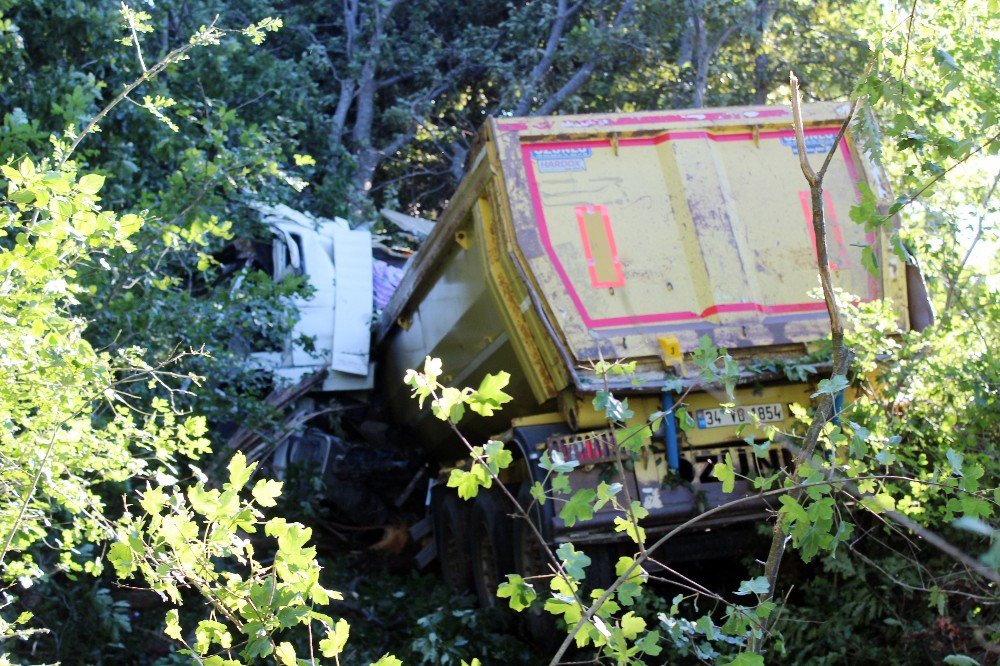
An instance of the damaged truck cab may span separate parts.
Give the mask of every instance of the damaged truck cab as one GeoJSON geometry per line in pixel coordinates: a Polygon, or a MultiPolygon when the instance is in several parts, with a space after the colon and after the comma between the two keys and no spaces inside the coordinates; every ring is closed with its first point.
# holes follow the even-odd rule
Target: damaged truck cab
{"type": "MultiPolygon", "coordinates": [[[[754,363],[799,359],[830,333],[826,307],[819,297],[809,190],[800,171],[789,108],[746,107],[646,113],[491,119],[482,130],[469,171],[376,325],[375,340],[379,390],[395,424],[444,468],[468,458],[466,450],[446,425],[418,407],[401,380],[407,368],[421,368],[426,355],[443,359],[445,385],[475,385],[487,373],[510,372],[513,401],[491,418],[468,417],[460,426],[472,442],[505,438],[522,460],[505,481],[515,495],[546,476],[537,463],[546,449],[580,463],[570,478],[574,490],[617,477],[611,462],[623,454],[604,417],[591,404],[606,380],[616,397],[628,397],[632,425],[669,410],[682,391],[694,426],[683,430],[671,415],[659,431],[646,432],[645,455],[634,455],[622,481],[650,512],[643,524],[649,534],[663,531],[753,489],[739,480],[733,494],[724,494],[711,466],[730,453],[738,473],[748,477],[791,462],[787,453],[773,446],[769,458],[757,459],[744,439],[768,425],[787,431],[794,427],[793,405],[810,408],[815,387],[808,381],[792,382],[781,372],[751,372],[754,363]],[[703,384],[691,356],[705,336],[744,366],[733,400],[719,387],[703,384]],[[595,362],[612,359],[636,361],[635,376],[599,378],[591,370],[595,362]]],[[[832,271],[836,286],[858,301],[885,299],[895,309],[900,330],[925,325],[930,315],[918,273],[891,252],[886,231],[869,232],[849,219],[863,182],[883,201],[891,200],[883,175],[847,134],[834,146],[847,106],[825,103],[804,106],[805,149],[819,159],[835,148],[824,191],[832,271]],[[880,272],[874,277],[861,263],[862,247],[870,247],[880,272]]],[[[485,491],[470,506],[439,486],[430,492],[436,549],[448,577],[458,585],[474,583],[483,603],[492,601],[499,574],[532,567],[527,532],[519,528],[503,498],[485,491]]],[[[601,543],[614,541],[613,510],[606,507],[589,520],[567,526],[548,502],[533,515],[548,542],[601,543]]],[[[766,507],[762,501],[746,502],[699,525],[717,532],[699,547],[703,556],[717,554],[729,525],[763,519],[766,507]]]]}

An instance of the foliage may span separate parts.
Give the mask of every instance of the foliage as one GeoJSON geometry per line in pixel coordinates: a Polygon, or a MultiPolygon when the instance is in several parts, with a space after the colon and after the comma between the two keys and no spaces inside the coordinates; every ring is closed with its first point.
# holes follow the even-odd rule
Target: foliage
{"type": "MultiPolygon", "coordinates": [[[[644,663],[645,657],[658,657],[663,651],[661,630],[649,628],[648,621],[631,609],[642,596],[650,576],[644,567],[653,552],[674,533],[649,544],[640,522],[650,512],[631,496],[623,484],[602,482],[596,489],[584,488],[571,492],[568,475],[579,465],[577,461],[565,461],[558,452],[544,451],[538,464],[547,476],[531,486],[532,502],[561,502],[560,516],[569,525],[592,518],[595,511],[609,504],[615,510],[614,529],[631,539],[640,551],[633,557],[622,557],[615,566],[616,581],[608,588],[583,586],[593,560],[568,542],[551,551],[536,529],[535,534],[551,562],[552,574],[527,577],[511,572],[499,586],[496,595],[507,600],[511,610],[523,611],[540,602],[546,612],[562,619],[571,633],[553,661],[557,662],[571,639],[581,648],[590,645],[617,664],[644,663]],[[549,591],[541,592],[535,585],[547,579],[549,591]]],[[[501,442],[491,441],[481,447],[471,445],[456,427],[465,415],[462,405],[490,404],[490,414],[510,399],[502,391],[508,377],[487,375],[479,389],[446,387],[437,381],[443,372],[441,360],[427,357],[423,371],[409,370],[404,380],[421,403],[430,398],[430,408],[437,418],[450,422],[471,453],[469,469],[452,469],[447,486],[456,488],[461,499],[468,500],[496,484],[511,500],[519,518],[530,523],[529,508],[519,505],[500,482],[499,475],[515,461],[501,442]]],[[[692,622],[679,616],[683,594],[659,620],[676,649],[706,658],[716,658],[743,648],[751,638],[761,638],[766,620],[777,605],[765,597],[770,585],[765,578],[743,581],[735,595],[756,597],[755,604],[730,603],[708,590],[703,593],[726,606],[724,623],[718,627],[709,613],[692,622]],[[704,635],[704,643],[691,642],[692,630],[704,635]],[[721,653],[712,647],[715,642],[723,646],[721,653]]],[[[704,375],[727,385],[734,383],[738,368],[727,354],[704,339],[694,361],[704,375]]],[[[594,406],[603,410],[610,425],[621,428],[632,415],[625,403],[604,389],[595,397],[594,406]]],[[[634,364],[602,362],[594,368],[606,380],[609,375],[627,375],[634,372],[634,364]]],[[[627,451],[636,430],[619,430],[619,444],[627,451]]],[[[677,417],[674,412],[654,414],[654,420],[677,417]]],[[[631,455],[637,454],[640,446],[632,444],[631,455]]],[[[620,459],[618,472],[624,476],[620,459]]]]}
{"type": "Polygon", "coordinates": [[[121,348],[114,353],[97,351],[84,339],[85,321],[73,310],[85,288],[77,278],[81,268],[103,249],[114,247],[133,248],[130,238],[142,224],[142,217],[130,214],[120,216],[100,208],[98,194],[105,180],[101,175],[83,175],[47,160],[37,164],[25,157],[19,164],[1,166],[8,184],[0,270],[5,274],[3,303],[4,353],[0,366],[4,388],[0,398],[3,421],[3,508],[0,514],[5,579],[22,578],[23,586],[40,573],[27,549],[42,538],[52,539],[62,553],[59,567],[72,571],[100,571],[100,559],[75,560],[71,552],[84,542],[102,540],[106,534],[106,505],[94,488],[97,484],[153,475],[179,456],[197,456],[207,449],[204,417],[177,415],[166,398],[153,399],[147,411],[138,411],[131,402],[134,385],[151,383],[172,398],[179,390],[171,386],[182,378],[165,363],[155,367],[144,362],[139,349],[121,348]]]}
{"type": "Polygon", "coordinates": [[[177,608],[167,611],[165,634],[185,645],[184,654],[191,654],[199,663],[224,665],[254,662],[255,658],[273,655],[278,664],[297,664],[295,646],[284,638],[284,631],[301,624],[311,628],[313,622],[324,629],[317,650],[326,658],[338,658],[347,641],[349,626],[343,619],[336,621],[317,610],[342,595],[321,586],[315,547],[307,546],[312,530],[279,517],[264,520],[261,508],[274,507],[281,492],[281,483],[260,478],[251,488],[252,501],[242,501],[239,494],[247,487],[257,463],[247,466],[245,456],[237,454],[228,465],[229,481],[217,490],[200,482],[183,491],[149,486],[138,501],[144,515],[134,516],[128,511],[116,527],[116,540],[107,555],[119,578],[127,579],[139,573],[149,588],[176,604],[183,602],[181,588],[190,588],[202,597],[211,610],[208,618],[199,620],[193,638],[181,627],[177,608]],[[269,565],[255,559],[256,548],[251,538],[260,529],[278,545],[269,565]],[[220,570],[219,561],[232,558],[244,568],[245,574],[220,570]],[[245,662],[233,658],[236,650],[245,662]]]}
{"type": "MultiPolygon", "coordinates": [[[[248,263],[254,239],[268,236],[245,203],[251,195],[267,199],[305,185],[293,164],[294,148],[279,140],[296,134],[295,126],[277,117],[279,106],[261,109],[254,120],[243,119],[235,109],[244,90],[225,68],[267,69],[265,49],[247,47],[235,32],[215,30],[212,58],[179,56],[134,94],[151,100],[113,105],[100,119],[101,140],[80,141],[73,155],[76,164],[104,177],[103,206],[140,215],[145,222],[132,232],[130,247],[92,247],[92,260],[79,265],[77,279],[86,289],[77,295],[79,314],[90,320],[83,337],[101,349],[142,347],[145,361],[154,365],[190,347],[208,352],[179,359],[176,371],[210,378],[197,398],[197,412],[216,423],[235,420],[241,410],[252,423],[270,416],[257,402],[268,389],[266,379],[242,362],[248,343],[257,338],[281,339],[291,327],[293,316],[286,297],[297,286],[291,281],[276,285],[248,263]],[[235,260],[221,251],[234,241],[241,249],[235,260]]],[[[9,57],[0,58],[3,108],[8,109],[0,136],[0,154],[19,160],[26,154],[38,158],[50,152],[50,137],[81,131],[100,112],[110,96],[146,74],[141,57],[162,59],[185,44],[215,14],[202,8],[183,18],[172,15],[168,7],[149,7],[141,15],[135,43],[118,7],[109,3],[86,8],[40,0],[0,7],[12,35],[9,57]]],[[[280,26],[266,22],[245,33],[251,40],[280,26]]],[[[181,408],[193,408],[194,394],[175,395],[181,408]]],[[[288,75],[275,67],[274,76],[288,75]]]]}
{"type": "MultiPolygon", "coordinates": [[[[79,173],[69,158],[76,147],[127,94],[197,46],[216,43],[223,33],[212,25],[199,30],[187,45],[169,53],[130,85],[79,132],[69,129],[64,140],[53,140],[54,156],[36,163],[29,158],[0,166],[7,184],[2,239],[4,353],[0,367],[6,391],[0,395],[4,455],[0,469],[4,499],[0,527],[4,545],[0,557],[4,579],[29,587],[42,572],[28,549],[44,539],[56,546],[62,571],[99,574],[104,564],[86,544],[118,536],[107,557],[120,577],[140,572],[150,588],[180,604],[182,587],[191,587],[208,599],[214,614],[198,622],[191,642],[184,638],[176,609],[167,612],[167,635],[185,644],[201,664],[234,664],[230,628],[216,619],[215,612],[248,638],[240,654],[249,659],[273,654],[277,663],[296,664],[295,649],[291,642],[273,640],[274,631],[302,623],[320,622],[327,630],[317,647],[324,657],[337,658],[347,639],[348,625],[312,610],[314,605],[325,605],[333,594],[319,585],[315,550],[305,546],[311,531],[277,517],[265,522],[257,507],[273,507],[282,485],[261,479],[252,488],[253,503],[242,503],[238,495],[254,471],[240,454],[229,463],[229,479],[221,491],[207,488],[205,478],[187,490],[165,490],[178,482],[163,470],[181,456],[193,458],[207,452],[204,417],[179,414],[177,381],[200,379],[169,370],[176,357],[154,367],[143,360],[144,350],[124,347],[98,352],[83,337],[88,323],[79,313],[82,296],[97,290],[80,278],[84,268],[104,260],[102,254],[137,251],[133,238],[145,222],[141,214],[118,215],[100,206],[104,175],[79,173]],[[156,478],[157,488],[149,485],[138,501],[147,517],[136,518],[128,507],[117,522],[99,494],[100,485],[130,483],[142,478],[156,478]],[[245,537],[260,525],[278,542],[278,551],[267,567],[254,560],[253,544],[245,537]],[[231,557],[249,568],[248,576],[217,570],[218,560],[231,557]],[[227,652],[208,656],[214,643],[227,652]],[[166,398],[140,391],[164,391],[166,398]]],[[[31,613],[21,613],[14,621],[3,620],[2,638],[26,638],[31,613]]],[[[141,62],[139,37],[148,15],[123,8],[141,62]]],[[[100,588],[96,597],[117,620],[121,632],[131,629],[127,618],[100,588]]],[[[256,42],[281,23],[265,21],[243,31],[256,42]]],[[[162,98],[150,103],[146,106],[170,107],[162,98]]]]}

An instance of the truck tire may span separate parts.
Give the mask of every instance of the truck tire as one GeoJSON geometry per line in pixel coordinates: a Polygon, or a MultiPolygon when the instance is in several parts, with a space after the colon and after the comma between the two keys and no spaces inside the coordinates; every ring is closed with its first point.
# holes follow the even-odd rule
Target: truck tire
{"type": "Polygon", "coordinates": [[[596,544],[583,547],[583,552],[591,559],[591,563],[586,569],[586,577],[583,583],[584,590],[607,589],[616,579],[615,566],[617,562],[615,545],[607,544],[596,544]]]}
{"type": "Polygon", "coordinates": [[[470,549],[474,587],[480,606],[489,609],[498,605],[497,589],[501,581],[505,580],[506,574],[514,572],[512,541],[512,522],[508,514],[510,510],[507,500],[498,491],[480,491],[473,504],[470,526],[470,549]]]}
{"type": "MultiPolygon", "coordinates": [[[[516,518],[513,525],[513,547],[515,571],[526,580],[534,576],[549,574],[546,546],[540,543],[534,532],[523,518],[516,518]]],[[[552,650],[559,644],[563,632],[558,628],[556,617],[542,609],[547,581],[543,579],[529,580],[539,592],[539,596],[531,606],[520,613],[523,632],[534,644],[546,651],[552,650]]],[[[530,495],[531,482],[526,482],[521,485],[517,497],[518,503],[525,509],[532,507],[529,515],[536,528],[540,529],[542,516],[541,508],[530,495]]]]}
{"type": "Polygon", "coordinates": [[[470,514],[468,503],[459,499],[453,490],[443,488],[434,495],[432,508],[435,542],[443,580],[455,591],[462,594],[467,594],[473,591],[473,579],[470,556],[471,550],[467,528],[470,514]]]}

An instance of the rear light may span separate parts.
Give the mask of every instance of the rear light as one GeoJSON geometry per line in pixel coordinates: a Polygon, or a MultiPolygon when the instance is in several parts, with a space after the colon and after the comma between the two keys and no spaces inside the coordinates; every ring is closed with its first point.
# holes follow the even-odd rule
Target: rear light
{"type": "Polygon", "coordinates": [[[621,449],[615,442],[614,433],[610,430],[604,430],[566,435],[559,435],[548,438],[546,445],[547,449],[551,452],[559,453],[565,461],[575,461],[583,465],[614,461],[621,458],[621,449]]]}

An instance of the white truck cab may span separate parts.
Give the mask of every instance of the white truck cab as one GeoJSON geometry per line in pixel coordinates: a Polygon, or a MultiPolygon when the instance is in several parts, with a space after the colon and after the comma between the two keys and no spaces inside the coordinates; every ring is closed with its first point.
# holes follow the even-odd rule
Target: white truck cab
{"type": "Polygon", "coordinates": [[[290,275],[303,275],[312,289],[312,295],[293,299],[299,318],[281,351],[256,352],[250,356],[254,363],[273,372],[276,385],[294,385],[307,376],[324,369],[328,371],[320,390],[325,391],[367,390],[372,388],[374,371],[370,356],[370,335],[373,312],[373,262],[371,233],[366,230],[352,230],[345,220],[318,218],[281,205],[254,204],[272,233],[273,280],[278,281],[290,275]]]}

